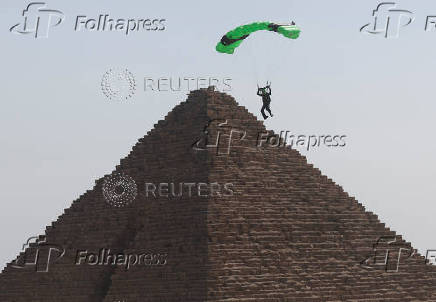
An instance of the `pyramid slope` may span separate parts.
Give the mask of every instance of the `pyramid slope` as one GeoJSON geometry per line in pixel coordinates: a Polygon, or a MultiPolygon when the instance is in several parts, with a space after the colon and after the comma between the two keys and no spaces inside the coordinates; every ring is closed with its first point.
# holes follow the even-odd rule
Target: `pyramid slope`
{"type": "MultiPolygon", "coordinates": [[[[138,183],[138,195],[134,203],[122,208],[114,208],[106,204],[101,193],[102,179],[96,182],[95,188],[78,199],[46,232],[47,241],[67,246],[65,255],[50,266],[50,272],[44,273],[12,268],[10,264],[0,276],[0,301],[253,301],[436,301],[436,268],[425,264],[423,257],[412,253],[412,246],[387,228],[371,213],[333,182],[307,163],[305,157],[289,147],[256,146],[259,132],[266,131],[264,125],[231,97],[209,89],[191,92],[187,100],[179,105],[135,146],[127,158],[122,160],[116,171],[128,174],[138,183]],[[162,266],[134,266],[127,270],[120,266],[74,266],[77,249],[97,250],[107,248],[129,254],[146,252],[167,254],[167,264],[162,266]],[[146,182],[161,183],[231,183],[235,193],[231,196],[183,196],[176,198],[146,196],[144,186],[146,182]],[[379,258],[383,251],[390,250],[388,267],[369,261],[374,253],[376,240],[379,258]],[[198,145],[194,149],[192,143],[202,138],[201,132],[209,120],[214,120],[208,127],[209,146],[198,145]],[[395,261],[403,248],[397,272],[395,261]],[[217,147],[211,146],[219,135],[217,147]]],[[[32,253],[33,246],[26,251],[32,253]]]]}
{"type": "MultiPolygon", "coordinates": [[[[306,159],[295,150],[279,147],[255,148],[259,130],[262,131],[262,125],[253,119],[248,123],[248,117],[233,121],[233,127],[247,130],[247,139],[227,157],[216,157],[211,167],[210,182],[219,179],[233,179],[242,192],[227,202],[229,206],[223,206],[223,200],[215,200],[209,203],[212,224],[208,224],[209,231],[216,239],[209,247],[209,258],[214,262],[208,276],[215,281],[208,286],[214,292],[214,301],[226,301],[228,293],[232,293],[231,298],[240,301],[270,301],[294,298],[298,301],[366,301],[376,299],[398,301],[418,300],[425,301],[436,300],[435,267],[427,266],[420,255],[404,255],[407,249],[412,250],[410,244],[385,227],[376,216],[365,211],[364,207],[352,198],[333,182],[307,163],[306,159]],[[374,244],[381,238],[377,248],[381,257],[386,249],[391,250],[389,272],[377,265],[368,268],[362,267],[361,262],[374,254],[374,244]],[[400,247],[404,249],[397,272],[391,272],[395,267],[394,259],[400,247]],[[395,244],[387,245],[382,241],[386,239],[396,238],[395,244]],[[229,263],[225,255],[239,255],[229,263]]],[[[234,114],[233,109],[228,108],[228,117],[234,114]]],[[[220,111],[221,119],[226,117],[225,111],[220,111]]]]}
{"type": "MultiPolygon", "coordinates": [[[[178,177],[189,176],[192,181],[207,182],[207,172],[204,155],[190,158],[189,149],[182,144],[187,138],[198,134],[207,120],[205,103],[192,105],[184,102],[169,113],[165,121],[161,121],[143,138],[134,146],[130,154],[122,160],[114,172],[120,172],[133,178],[138,187],[138,195],[135,202],[124,207],[112,207],[105,200],[102,193],[103,178],[98,180],[94,188],[83,195],[71,205],[59,219],[46,229],[46,242],[64,247],[65,255],[50,265],[48,273],[35,272],[35,268],[15,269],[10,262],[0,276],[0,301],[102,301],[110,285],[114,267],[105,265],[75,265],[77,258],[77,251],[84,250],[97,253],[101,249],[109,249],[114,253],[124,253],[129,247],[136,234],[146,223],[151,221],[153,217],[139,215],[145,211],[152,211],[147,207],[159,208],[159,204],[146,204],[143,200],[143,184],[147,181],[160,182],[169,178],[177,179],[178,177]],[[178,120],[180,111],[184,113],[182,119],[178,120]],[[166,129],[166,125],[171,125],[171,130],[166,129]]],[[[27,259],[33,258],[39,246],[34,244],[26,250],[27,259]]],[[[44,269],[44,258],[38,265],[44,269]]],[[[182,208],[180,202],[180,209],[187,212],[188,208],[182,208]]]]}
{"type": "MultiPolygon", "coordinates": [[[[401,260],[399,273],[385,272],[383,267],[364,268],[360,263],[374,253],[374,245],[379,238],[395,238],[396,246],[379,244],[379,249],[389,249],[393,259],[398,248],[411,249],[410,244],[385,227],[374,214],[366,212],[363,206],[349,196],[338,186],[307,163],[305,158],[296,151],[289,148],[255,148],[258,133],[265,131],[263,124],[236,103],[233,98],[219,93],[209,95],[198,91],[190,96],[193,101],[200,94],[202,98],[207,98],[209,119],[219,119],[208,129],[211,137],[215,138],[221,131],[222,145],[208,150],[209,181],[220,183],[224,181],[233,183],[239,192],[231,198],[209,198],[207,208],[208,259],[203,268],[207,271],[207,299],[195,299],[188,290],[181,296],[174,296],[171,291],[154,291],[156,282],[173,285],[175,281],[170,278],[171,270],[163,272],[164,278],[140,271],[118,271],[114,274],[112,286],[105,301],[122,298],[135,301],[136,297],[143,297],[141,301],[153,301],[157,299],[173,301],[295,301],[375,301],[379,299],[385,301],[434,301],[435,283],[435,269],[424,264],[423,256],[415,255],[401,260]],[[230,153],[226,154],[230,129],[248,131],[245,139],[232,146],[230,153]],[[217,125],[227,120],[226,131],[217,125]],[[221,149],[221,154],[217,155],[217,149],[221,149]]],[[[138,249],[148,242],[138,238],[135,242],[138,249]]]]}
{"type": "MultiPolygon", "coordinates": [[[[223,206],[223,200],[216,199],[209,203],[212,223],[208,224],[209,232],[215,239],[209,246],[209,258],[212,262],[209,277],[212,281],[208,288],[214,291],[214,301],[227,301],[227,293],[232,293],[231,298],[240,301],[270,301],[294,298],[298,301],[367,301],[377,299],[385,301],[436,301],[436,269],[425,264],[423,257],[413,253],[412,246],[383,225],[374,214],[366,212],[364,208],[333,182],[307,163],[305,158],[296,151],[289,148],[254,148],[257,134],[262,127],[254,121],[248,125],[246,118],[239,123],[235,119],[233,127],[247,130],[249,135],[245,143],[238,147],[227,157],[216,157],[211,167],[210,180],[224,179],[236,182],[241,191],[233,200],[228,200],[228,206],[223,206]],[[374,254],[374,246],[381,257],[386,255],[386,248],[390,251],[388,268],[379,265],[380,261],[363,266],[361,262],[374,254]],[[400,251],[401,255],[397,273],[395,261],[400,251]],[[386,240],[395,240],[394,244],[386,244],[386,240]],[[225,255],[234,255],[231,262],[225,255]]],[[[221,111],[220,116],[226,117],[221,111]]]]}

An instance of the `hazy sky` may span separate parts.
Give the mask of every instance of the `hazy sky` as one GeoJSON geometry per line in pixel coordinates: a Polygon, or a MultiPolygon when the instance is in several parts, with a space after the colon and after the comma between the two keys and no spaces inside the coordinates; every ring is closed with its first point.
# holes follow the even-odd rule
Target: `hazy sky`
{"type": "Polygon", "coordinates": [[[230,79],[231,93],[241,105],[259,117],[260,99],[255,95],[257,82],[272,81],[272,110],[275,116],[265,122],[266,127],[277,131],[288,130],[297,135],[347,135],[345,148],[320,147],[309,151],[301,149],[309,161],[372,211],[389,227],[400,234],[423,254],[428,249],[436,249],[435,192],[436,167],[434,134],[436,105],[434,97],[436,62],[434,51],[436,44],[436,31],[425,31],[426,15],[436,15],[436,1],[398,1],[398,8],[413,12],[414,21],[400,30],[399,37],[387,39],[380,35],[365,34],[359,31],[362,26],[373,21],[372,13],[379,1],[226,1],[83,1],[52,0],[47,2],[47,8],[61,11],[65,18],[61,24],[51,28],[46,39],[9,32],[12,26],[23,21],[22,12],[30,2],[2,0],[0,5],[1,85],[0,134],[0,236],[2,240],[0,255],[0,267],[16,257],[26,239],[39,234],[83,193],[94,186],[94,180],[110,173],[136,142],[176,105],[185,99],[187,91],[173,92],[144,91],[144,78],[166,77],[175,80],[186,77],[230,79]],[[270,32],[260,32],[250,36],[232,56],[215,52],[215,45],[225,32],[239,25],[255,21],[288,22],[293,20],[303,29],[300,38],[294,41],[270,32]],[[118,31],[74,31],[76,16],[96,20],[101,13],[116,19],[164,19],[165,31],[135,31],[127,35],[118,31]],[[108,100],[101,91],[102,75],[111,68],[126,68],[133,73],[138,83],[135,95],[126,102],[108,100]]]}

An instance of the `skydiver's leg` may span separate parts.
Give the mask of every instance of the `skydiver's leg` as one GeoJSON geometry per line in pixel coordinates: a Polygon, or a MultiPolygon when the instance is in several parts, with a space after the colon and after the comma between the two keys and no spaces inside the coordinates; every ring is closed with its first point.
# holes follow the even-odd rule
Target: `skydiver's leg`
{"type": "Polygon", "coordinates": [[[272,115],[270,108],[270,104],[269,104],[265,106],[264,106],[267,111],[270,115],[272,117],[273,117],[273,113],[272,115]]]}
{"type": "Polygon", "coordinates": [[[261,109],[261,113],[264,119],[266,119],[269,117],[265,114],[266,104],[263,104],[262,108],[261,109]]]}

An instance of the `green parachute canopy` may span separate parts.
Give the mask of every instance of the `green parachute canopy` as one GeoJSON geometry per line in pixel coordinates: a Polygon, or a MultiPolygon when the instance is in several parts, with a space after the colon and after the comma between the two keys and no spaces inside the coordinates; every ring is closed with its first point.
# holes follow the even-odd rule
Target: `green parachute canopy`
{"type": "Polygon", "coordinates": [[[222,53],[233,54],[235,49],[241,44],[244,39],[248,37],[252,33],[260,30],[264,30],[273,31],[279,33],[288,38],[294,39],[298,38],[301,30],[296,26],[294,22],[290,24],[277,24],[269,22],[256,22],[246,25],[240,26],[230,31],[222,37],[221,41],[216,45],[216,50],[222,53]]]}

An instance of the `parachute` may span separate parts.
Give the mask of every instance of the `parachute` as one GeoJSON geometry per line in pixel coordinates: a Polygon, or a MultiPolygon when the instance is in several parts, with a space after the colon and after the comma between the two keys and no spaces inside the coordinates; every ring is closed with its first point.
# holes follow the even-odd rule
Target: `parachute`
{"type": "Polygon", "coordinates": [[[294,22],[290,24],[277,24],[269,22],[256,22],[246,25],[240,26],[230,31],[223,36],[221,40],[216,46],[216,50],[222,53],[233,54],[235,49],[242,43],[244,39],[248,37],[252,33],[260,30],[264,30],[273,31],[279,33],[287,38],[296,39],[298,38],[301,30],[296,26],[294,22]]]}

